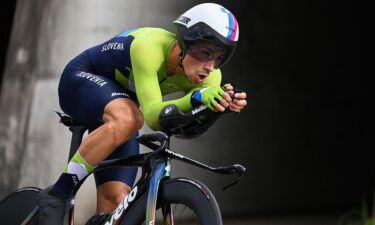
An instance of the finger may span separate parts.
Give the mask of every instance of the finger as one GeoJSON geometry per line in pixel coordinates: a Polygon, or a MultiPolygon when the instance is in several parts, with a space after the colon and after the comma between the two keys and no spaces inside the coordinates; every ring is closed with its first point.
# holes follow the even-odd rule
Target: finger
{"type": "MultiPolygon", "coordinates": [[[[214,107],[217,103],[218,105],[218,103],[215,98],[217,97],[211,97],[210,100],[211,103],[214,107]]],[[[219,101],[221,101],[221,99],[224,99],[220,96],[216,99],[219,101]]]]}
{"type": "Polygon", "coordinates": [[[223,98],[220,102],[221,105],[226,108],[230,105],[228,101],[227,103],[227,100],[223,98]]]}
{"type": "Polygon", "coordinates": [[[240,92],[242,93],[237,93],[235,94],[235,98],[240,99],[245,99],[247,96],[245,92],[240,92]]]}
{"type": "Polygon", "coordinates": [[[241,108],[236,107],[238,106],[232,105],[234,106],[230,106],[229,109],[232,111],[236,112],[240,112],[241,110],[241,108]]]}
{"type": "Polygon", "coordinates": [[[212,111],[216,111],[212,104],[209,104],[208,106],[212,111]]]}
{"type": "Polygon", "coordinates": [[[234,104],[241,107],[245,107],[247,105],[247,101],[243,99],[239,100],[240,99],[235,99],[233,102],[234,104]]]}
{"type": "Polygon", "coordinates": [[[214,105],[222,101],[223,97],[221,95],[217,94],[216,93],[212,99],[214,102],[211,103],[214,105]]]}
{"type": "Polygon", "coordinates": [[[216,110],[220,112],[226,111],[225,110],[225,109],[221,104],[218,104],[214,105],[216,110]]]}
{"type": "Polygon", "coordinates": [[[230,84],[225,84],[224,86],[227,91],[232,91],[233,90],[233,86],[230,84]]]}
{"type": "Polygon", "coordinates": [[[232,101],[232,99],[228,93],[226,92],[224,92],[222,96],[223,96],[223,97],[228,103],[232,101]]]}
{"type": "Polygon", "coordinates": [[[232,100],[236,97],[234,96],[234,94],[235,96],[234,91],[228,91],[225,93],[228,93],[232,100]]]}
{"type": "Polygon", "coordinates": [[[225,94],[225,90],[221,89],[223,88],[218,87],[217,92],[218,90],[218,94],[223,95],[224,92],[225,94]]]}
{"type": "Polygon", "coordinates": [[[231,103],[229,107],[232,111],[238,111],[243,109],[244,108],[233,103],[231,103]]]}

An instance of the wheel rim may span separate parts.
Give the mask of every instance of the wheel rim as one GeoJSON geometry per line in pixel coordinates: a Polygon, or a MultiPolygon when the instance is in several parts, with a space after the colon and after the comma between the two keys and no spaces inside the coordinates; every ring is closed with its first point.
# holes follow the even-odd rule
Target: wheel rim
{"type": "MultiPolygon", "coordinates": [[[[198,217],[192,209],[187,206],[183,204],[176,203],[172,203],[174,204],[171,204],[171,209],[173,216],[174,225],[199,225],[201,224],[198,217]]],[[[156,218],[155,225],[170,225],[169,223],[164,221],[165,219],[162,212],[162,207],[161,207],[157,209],[156,214],[156,218]]],[[[141,225],[146,225],[145,222],[141,225]]]]}

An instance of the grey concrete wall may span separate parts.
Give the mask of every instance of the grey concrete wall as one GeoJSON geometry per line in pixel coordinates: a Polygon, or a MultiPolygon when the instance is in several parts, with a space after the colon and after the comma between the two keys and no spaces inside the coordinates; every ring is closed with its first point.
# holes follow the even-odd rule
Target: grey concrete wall
{"type": "Polygon", "coordinates": [[[33,1],[25,1],[17,5],[17,9],[14,17],[16,22],[10,37],[11,40],[9,44],[6,62],[6,67],[3,76],[0,100],[0,172],[0,178],[1,182],[0,189],[0,195],[4,196],[16,187],[21,177],[20,170],[25,152],[25,147],[27,143],[27,139],[26,135],[28,126],[29,118],[30,106],[32,102],[33,93],[38,74],[37,57],[39,33],[44,23],[43,19],[49,8],[49,3],[42,0],[37,0],[33,1]]]}

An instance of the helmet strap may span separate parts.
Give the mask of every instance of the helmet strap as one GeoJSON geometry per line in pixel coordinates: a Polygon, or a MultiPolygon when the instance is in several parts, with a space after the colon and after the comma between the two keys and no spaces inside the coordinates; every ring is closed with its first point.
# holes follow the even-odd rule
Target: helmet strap
{"type": "Polygon", "coordinates": [[[184,67],[182,63],[182,62],[186,55],[185,51],[182,51],[182,49],[179,55],[179,60],[180,58],[178,65],[182,68],[183,72],[185,75],[186,77],[186,71],[185,73],[184,67]]]}
{"type": "Polygon", "coordinates": [[[179,53],[179,64],[178,65],[183,69],[184,69],[183,66],[182,62],[185,57],[186,53],[185,55],[185,51],[180,50],[182,51],[179,53]]]}

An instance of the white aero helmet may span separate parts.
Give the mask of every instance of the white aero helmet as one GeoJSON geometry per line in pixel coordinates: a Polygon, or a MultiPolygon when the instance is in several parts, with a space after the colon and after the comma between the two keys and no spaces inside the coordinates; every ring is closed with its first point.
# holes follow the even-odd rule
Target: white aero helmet
{"type": "Polygon", "coordinates": [[[239,36],[239,27],[236,19],[232,13],[222,6],[214,3],[204,3],[193,7],[181,15],[178,19],[173,22],[177,27],[177,38],[181,49],[184,55],[191,44],[198,40],[211,40],[215,42],[224,49],[225,54],[219,65],[219,67],[226,63],[230,58],[234,52],[239,36]]]}

